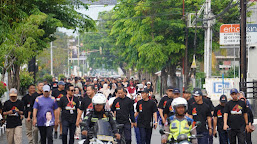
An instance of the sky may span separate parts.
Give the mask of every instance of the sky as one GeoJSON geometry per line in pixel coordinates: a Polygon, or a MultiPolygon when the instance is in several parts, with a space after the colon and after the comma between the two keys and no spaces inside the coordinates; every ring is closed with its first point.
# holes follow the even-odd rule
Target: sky
{"type": "MultiPolygon", "coordinates": [[[[106,6],[102,5],[91,5],[88,10],[84,9],[79,9],[78,12],[85,14],[92,18],[93,20],[97,20],[98,18],[99,11],[100,12],[107,11],[109,11],[116,5],[110,5],[106,6]]],[[[77,33],[73,33],[73,30],[69,30],[65,28],[58,28],[58,30],[65,33],[69,36],[70,36],[72,35],[76,37],[77,35],[77,33]]]]}

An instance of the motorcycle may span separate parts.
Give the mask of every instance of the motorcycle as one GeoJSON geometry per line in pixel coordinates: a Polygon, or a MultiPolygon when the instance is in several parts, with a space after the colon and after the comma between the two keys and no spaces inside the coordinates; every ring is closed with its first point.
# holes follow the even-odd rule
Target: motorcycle
{"type": "MultiPolygon", "coordinates": [[[[162,129],[159,130],[160,134],[164,135],[162,134],[167,134],[172,135],[172,138],[167,141],[167,144],[193,144],[190,141],[194,139],[201,138],[204,136],[202,135],[193,135],[188,137],[186,134],[180,134],[177,138],[177,139],[174,138],[172,133],[168,132],[166,132],[162,129]]],[[[201,122],[197,121],[195,125],[190,131],[190,132],[192,131],[201,125],[201,122]]]]}
{"type": "MultiPolygon", "coordinates": [[[[90,144],[117,144],[116,139],[113,133],[110,123],[106,121],[102,120],[98,120],[95,124],[90,130],[88,133],[89,143],[90,144]]],[[[77,143],[79,144],[86,144],[86,140],[82,140],[77,143]]],[[[85,126],[85,123],[81,122],[80,125],[81,127],[85,126]]]]}

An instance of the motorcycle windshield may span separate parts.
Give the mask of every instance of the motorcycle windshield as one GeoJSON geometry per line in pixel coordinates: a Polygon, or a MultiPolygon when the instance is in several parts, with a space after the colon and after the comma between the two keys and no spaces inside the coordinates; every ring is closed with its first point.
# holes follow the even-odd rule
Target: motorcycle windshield
{"type": "Polygon", "coordinates": [[[112,136],[113,136],[112,129],[110,123],[107,121],[102,120],[98,120],[96,124],[97,130],[97,135],[112,136]]]}

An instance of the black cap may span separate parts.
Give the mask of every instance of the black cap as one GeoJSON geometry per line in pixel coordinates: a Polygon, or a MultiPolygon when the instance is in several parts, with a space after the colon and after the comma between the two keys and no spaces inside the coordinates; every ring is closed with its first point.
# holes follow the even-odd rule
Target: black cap
{"type": "Polygon", "coordinates": [[[141,91],[141,93],[149,93],[149,92],[145,87],[144,90],[141,91]]]}
{"type": "Polygon", "coordinates": [[[171,90],[175,89],[171,86],[170,86],[166,89],[168,90],[169,89],[173,89],[171,90]]]}
{"type": "Polygon", "coordinates": [[[179,94],[180,92],[181,91],[177,88],[174,88],[173,91],[174,94],[179,94]]]}
{"type": "Polygon", "coordinates": [[[220,102],[222,103],[226,103],[227,101],[227,99],[226,95],[221,95],[220,98],[220,102]]]}
{"type": "Polygon", "coordinates": [[[193,92],[193,96],[202,96],[202,94],[201,90],[197,89],[196,88],[193,92]]]}

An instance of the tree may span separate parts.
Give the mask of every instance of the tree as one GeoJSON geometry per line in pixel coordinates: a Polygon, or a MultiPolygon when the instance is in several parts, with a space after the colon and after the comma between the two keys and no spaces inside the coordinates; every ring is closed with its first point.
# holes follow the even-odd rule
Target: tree
{"type": "Polygon", "coordinates": [[[81,31],[87,31],[91,29],[94,29],[95,25],[94,21],[86,15],[80,13],[76,11],[76,9],[83,8],[87,9],[88,7],[79,0],[39,0],[13,0],[11,1],[5,0],[1,2],[0,13],[1,17],[0,22],[0,49],[2,54],[0,60],[4,61],[2,73],[3,75],[8,71],[9,88],[14,87],[19,89],[19,78],[20,66],[28,61],[32,57],[37,55],[45,48],[49,46],[49,42],[54,40],[56,36],[52,35],[56,32],[57,27],[64,27],[70,29],[78,29],[81,31]]]}

